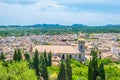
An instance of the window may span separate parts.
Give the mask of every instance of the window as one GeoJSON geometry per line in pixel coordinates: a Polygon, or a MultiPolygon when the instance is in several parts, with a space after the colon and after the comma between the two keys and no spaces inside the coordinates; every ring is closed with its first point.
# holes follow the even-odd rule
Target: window
{"type": "Polygon", "coordinates": [[[63,60],[65,57],[63,53],[62,58],[63,60]]]}
{"type": "Polygon", "coordinates": [[[81,58],[81,54],[79,54],[79,60],[81,58]]]}
{"type": "Polygon", "coordinates": [[[83,47],[81,44],[81,51],[83,47]]]}
{"type": "Polygon", "coordinates": [[[72,55],[70,53],[70,58],[72,58],[72,55]]]}

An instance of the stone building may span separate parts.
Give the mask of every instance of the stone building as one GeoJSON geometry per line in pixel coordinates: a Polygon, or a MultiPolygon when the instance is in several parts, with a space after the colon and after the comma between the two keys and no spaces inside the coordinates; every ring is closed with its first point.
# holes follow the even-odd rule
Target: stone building
{"type": "Polygon", "coordinates": [[[65,46],[53,45],[38,45],[33,48],[33,51],[34,53],[36,48],[41,55],[45,50],[47,53],[52,52],[52,58],[53,62],[56,62],[56,65],[62,58],[64,60],[67,56],[67,55],[71,58],[82,61],[86,60],[85,59],[85,40],[83,39],[79,39],[78,41],[78,45],[65,46]]]}

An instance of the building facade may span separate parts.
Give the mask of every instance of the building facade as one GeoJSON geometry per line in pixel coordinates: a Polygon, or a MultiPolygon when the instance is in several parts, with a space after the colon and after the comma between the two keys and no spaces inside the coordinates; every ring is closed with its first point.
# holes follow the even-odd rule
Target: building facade
{"type": "Polygon", "coordinates": [[[36,48],[41,55],[45,50],[47,53],[51,52],[52,53],[52,57],[54,58],[58,57],[62,59],[64,59],[68,56],[67,55],[71,58],[78,60],[80,60],[84,61],[85,59],[85,40],[83,39],[79,39],[78,41],[78,45],[66,46],[51,45],[38,45],[33,48],[33,52],[34,52],[36,48]]]}

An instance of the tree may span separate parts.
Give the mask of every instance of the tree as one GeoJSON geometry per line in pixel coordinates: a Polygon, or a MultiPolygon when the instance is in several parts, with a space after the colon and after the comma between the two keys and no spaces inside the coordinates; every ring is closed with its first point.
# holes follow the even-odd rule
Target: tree
{"type": "Polygon", "coordinates": [[[8,75],[7,70],[5,66],[3,66],[3,62],[1,60],[0,62],[0,80],[8,80],[6,75],[8,75]]]}
{"type": "Polygon", "coordinates": [[[46,52],[45,50],[43,54],[45,59],[46,65],[48,65],[48,60],[47,59],[46,52]]]}
{"type": "Polygon", "coordinates": [[[22,55],[20,49],[15,49],[14,55],[13,56],[13,60],[18,61],[22,60],[22,55]]]}
{"type": "Polygon", "coordinates": [[[18,49],[18,55],[17,53],[18,59],[18,61],[22,60],[22,54],[20,49],[18,49]]]}
{"type": "Polygon", "coordinates": [[[29,60],[30,59],[30,55],[27,53],[25,53],[24,56],[26,60],[29,60]]]}
{"type": "Polygon", "coordinates": [[[13,56],[13,60],[17,61],[17,56],[18,52],[16,48],[13,56]]]}
{"type": "Polygon", "coordinates": [[[5,80],[37,80],[37,77],[34,70],[29,68],[28,66],[28,62],[24,61],[16,62],[13,61],[11,64],[10,63],[6,69],[7,71],[7,76],[6,74],[7,79],[5,80]]]}
{"type": "Polygon", "coordinates": [[[67,54],[66,62],[65,60],[66,66],[66,72],[67,78],[68,80],[72,80],[72,68],[70,64],[70,58],[67,54]]]}
{"type": "Polygon", "coordinates": [[[40,57],[40,67],[39,65],[41,76],[42,76],[44,80],[48,80],[48,75],[47,68],[45,60],[45,58],[42,54],[40,57]]]}
{"type": "Polygon", "coordinates": [[[5,56],[2,52],[0,55],[0,59],[1,61],[5,61],[5,56]]]}
{"type": "Polygon", "coordinates": [[[13,61],[12,63],[8,63],[8,66],[7,67],[2,64],[5,63],[0,61],[0,80],[37,80],[37,77],[34,70],[29,68],[28,66],[28,62],[26,61],[19,61],[21,62],[13,61]]]}
{"type": "Polygon", "coordinates": [[[98,74],[98,70],[97,72],[98,69],[98,65],[97,60],[98,60],[97,55],[98,51],[96,50],[91,50],[92,59],[89,64],[88,73],[88,80],[96,80],[98,74]],[[93,79],[90,79],[90,75],[91,77],[93,79]]]}
{"type": "Polygon", "coordinates": [[[49,52],[48,57],[48,66],[51,66],[52,64],[52,56],[51,52],[49,52]]]}
{"type": "Polygon", "coordinates": [[[36,75],[38,76],[38,79],[40,75],[39,64],[40,64],[38,51],[36,48],[33,60],[33,66],[36,71],[36,75]]]}
{"type": "Polygon", "coordinates": [[[98,72],[100,72],[98,74],[101,78],[101,80],[105,80],[105,75],[104,64],[101,62],[98,72]]]}
{"type": "Polygon", "coordinates": [[[92,64],[91,60],[90,60],[88,68],[88,80],[94,80],[93,77],[93,73],[92,64]]]}
{"type": "Polygon", "coordinates": [[[66,72],[65,67],[65,65],[63,61],[61,61],[61,64],[58,76],[57,80],[67,80],[66,72]]]}

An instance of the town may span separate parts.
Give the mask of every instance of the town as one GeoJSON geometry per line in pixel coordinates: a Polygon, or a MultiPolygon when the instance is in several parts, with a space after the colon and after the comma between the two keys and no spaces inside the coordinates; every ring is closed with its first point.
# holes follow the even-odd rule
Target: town
{"type": "Polygon", "coordinates": [[[42,52],[45,51],[55,53],[52,55],[56,55],[54,54],[59,52],[57,51],[60,51],[62,51],[58,53],[67,53],[66,50],[62,50],[65,49],[69,50],[68,51],[68,53],[70,53],[74,52],[79,53],[77,49],[78,49],[78,40],[80,39],[84,39],[85,43],[85,53],[84,51],[85,58],[89,60],[90,58],[90,51],[95,48],[97,48],[101,53],[101,57],[104,58],[110,58],[116,61],[120,61],[120,34],[118,33],[108,33],[90,34],[80,33],[78,34],[64,34],[48,35],[42,34],[44,35],[38,35],[22,36],[17,37],[13,36],[4,37],[0,37],[0,53],[2,53],[3,52],[6,56],[6,60],[12,60],[15,49],[16,49],[20,48],[23,52],[23,54],[27,52],[28,53],[32,56],[36,48],[37,50],[42,52]],[[73,52],[72,49],[74,47],[76,48],[73,52]],[[47,46],[49,46],[49,50],[48,51],[47,46]],[[61,50],[60,49],[60,47],[58,46],[61,46],[61,50]],[[55,47],[56,49],[54,49],[55,47]],[[58,50],[57,49],[58,48],[59,48],[58,50]]]}

